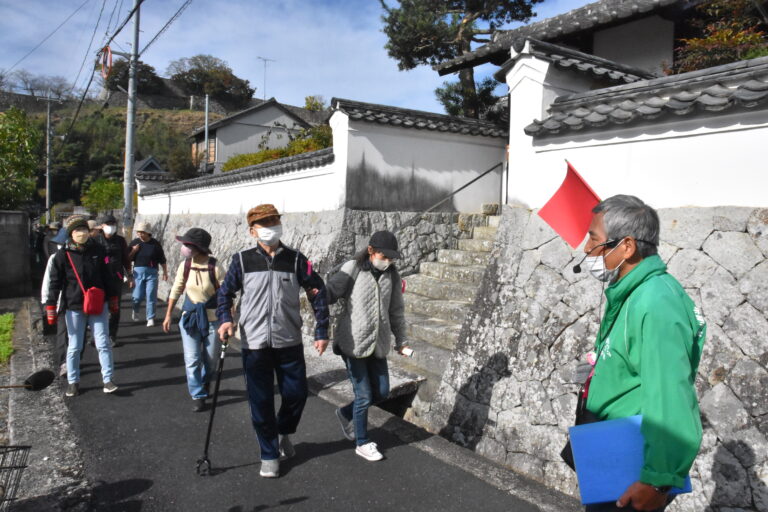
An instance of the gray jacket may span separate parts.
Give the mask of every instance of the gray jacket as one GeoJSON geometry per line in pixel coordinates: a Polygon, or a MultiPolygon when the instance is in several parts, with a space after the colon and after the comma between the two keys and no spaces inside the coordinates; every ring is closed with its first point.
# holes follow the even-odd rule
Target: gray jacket
{"type": "Polygon", "coordinates": [[[400,275],[394,268],[383,273],[377,282],[370,271],[358,269],[356,261],[350,260],[343,265],[339,272],[330,277],[327,284],[329,302],[332,303],[341,298],[345,299],[344,307],[341,312],[335,337],[335,341],[345,355],[356,358],[364,358],[372,355],[378,358],[386,358],[392,344],[391,335],[395,335],[395,347],[398,348],[406,342],[406,327],[403,296],[400,275]]]}

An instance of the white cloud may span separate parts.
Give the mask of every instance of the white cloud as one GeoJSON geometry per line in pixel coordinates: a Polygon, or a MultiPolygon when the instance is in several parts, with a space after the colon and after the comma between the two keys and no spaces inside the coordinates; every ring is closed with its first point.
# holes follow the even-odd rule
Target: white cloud
{"type": "MultiPolygon", "coordinates": [[[[250,81],[257,88],[256,97],[262,97],[263,64],[256,56],[274,59],[267,67],[267,94],[287,103],[301,105],[305,96],[318,93],[328,100],[334,96],[439,112],[443,109],[434,98],[434,88],[450,77],[440,77],[428,67],[422,66],[407,72],[398,71],[396,62],[387,56],[384,46],[387,37],[381,32],[381,8],[377,1],[345,0],[287,0],[279,2],[258,2],[251,0],[195,0],[182,15],[141,58],[163,75],[170,60],[202,53],[211,54],[227,61],[237,75],[250,81]]],[[[83,0],[0,0],[0,44],[4,49],[0,58],[0,69],[6,69],[44,38],[80,4],[83,0]]],[[[103,0],[92,0],[39,49],[18,66],[34,73],[63,76],[73,81],[82,61],[103,0]]],[[[139,46],[143,47],[182,4],[182,0],[154,0],[146,2],[141,12],[142,33],[139,46]]],[[[545,17],[585,3],[577,0],[549,0],[536,8],[545,17]]],[[[118,0],[106,0],[102,23],[97,33],[95,47],[102,41],[109,15],[118,0]]],[[[131,23],[115,41],[127,50],[131,36],[131,23]]],[[[120,19],[125,18],[132,1],[123,0],[120,19]]],[[[480,76],[494,71],[483,69],[480,76]]]]}

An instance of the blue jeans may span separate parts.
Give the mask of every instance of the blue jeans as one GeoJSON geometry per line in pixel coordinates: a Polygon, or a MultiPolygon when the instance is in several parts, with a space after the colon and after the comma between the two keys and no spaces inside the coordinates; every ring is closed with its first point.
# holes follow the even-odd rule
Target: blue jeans
{"type": "Polygon", "coordinates": [[[360,446],[370,442],[367,429],[368,419],[368,410],[370,406],[386,399],[389,394],[389,381],[387,361],[385,357],[381,359],[371,356],[359,359],[342,356],[347,368],[348,374],[352,384],[355,398],[352,402],[341,408],[341,414],[348,420],[354,421],[356,440],[356,445],[360,446]]]}
{"type": "Polygon", "coordinates": [[[151,267],[135,267],[133,274],[135,284],[132,295],[133,311],[138,313],[142,302],[146,299],[146,319],[149,320],[155,318],[155,306],[157,301],[158,269],[151,267]]]}
{"type": "Polygon", "coordinates": [[[308,388],[305,363],[302,344],[284,348],[268,348],[256,350],[242,349],[242,356],[252,422],[261,449],[261,461],[279,459],[278,434],[283,435],[295,433],[308,396],[308,388]],[[274,384],[275,374],[281,398],[281,405],[276,418],[274,408],[274,384]]]}
{"type": "Polygon", "coordinates": [[[67,377],[70,384],[80,382],[80,355],[83,347],[86,325],[90,326],[95,341],[95,345],[98,352],[103,382],[111,381],[114,369],[111,348],[108,335],[108,320],[109,316],[107,303],[105,304],[100,315],[87,315],[81,311],[66,310],[65,316],[68,338],[68,345],[66,358],[67,368],[67,377]]]}
{"type": "Polygon", "coordinates": [[[209,331],[206,337],[199,332],[189,333],[184,329],[183,322],[178,322],[182,340],[188,390],[193,399],[206,398],[208,393],[205,388],[212,372],[212,364],[219,356],[219,345],[217,341],[217,331],[219,324],[216,320],[209,323],[209,331]]]}

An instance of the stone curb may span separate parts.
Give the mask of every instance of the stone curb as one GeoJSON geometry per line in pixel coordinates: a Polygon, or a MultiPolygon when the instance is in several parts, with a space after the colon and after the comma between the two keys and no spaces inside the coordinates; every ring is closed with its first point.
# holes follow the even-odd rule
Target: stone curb
{"type": "MultiPolygon", "coordinates": [[[[91,487],[85,476],[85,464],[71,420],[69,411],[64,402],[61,380],[57,378],[47,389],[37,392],[32,392],[21,389],[10,390],[8,421],[10,445],[31,445],[27,468],[23,473],[13,510],[17,512],[36,511],[84,511],[89,509],[91,487]]],[[[15,350],[10,363],[11,382],[20,383],[33,372],[47,368],[54,370],[58,374],[51,346],[42,333],[42,317],[37,302],[31,298],[20,300],[14,337],[15,350]]]]}
{"type": "MultiPolygon", "coordinates": [[[[543,512],[579,512],[583,510],[578,501],[573,498],[516,473],[512,470],[496,464],[437,435],[432,434],[378,407],[372,407],[369,411],[369,424],[374,427],[381,428],[397,437],[402,441],[445,463],[461,469],[474,476],[513,496],[539,508],[543,512]]],[[[331,383],[320,374],[309,376],[309,388],[311,393],[338,407],[349,403],[353,396],[345,376],[343,381],[331,383]]],[[[308,374],[310,364],[308,360],[308,374]]]]}

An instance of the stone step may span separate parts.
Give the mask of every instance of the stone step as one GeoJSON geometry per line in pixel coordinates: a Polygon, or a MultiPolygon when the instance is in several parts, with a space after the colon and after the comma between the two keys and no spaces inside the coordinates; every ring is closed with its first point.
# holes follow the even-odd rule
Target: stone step
{"type": "Polygon", "coordinates": [[[463,318],[450,321],[430,317],[416,313],[406,313],[407,333],[410,340],[419,340],[441,348],[447,350],[452,350],[455,346],[461,330],[461,322],[463,318]]]}
{"type": "Polygon", "coordinates": [[[490,260],[490,252],[472,251],[466,251],[450,249],[442,249],[438,251],[438,262],[462,266],[487,265],[490,260]]]}
{"type": "Polygon", "coordinates": [[[487,220],[488,222],[488,227],[493,227],[498,228],[500,224],[501,219],[501,215],[495,215],[491,216],[488,216],[487,220]]]}
{"type": "Polygon", "coordinates": [[[388,359],[390,368],[393,368],[405,373],[418,376],[418,388],[416,394],[420,400],[427,402],[431,402],[438,390],[442,376],[442,374],[435,374],[428,372],[423,369],[412,364],[412,358],[401,357],[397,354],[393,354],[398,357],[396,359],[391,353],[388,359]]]}
{"type": "Polygon", "coordinates": [[[481,205],[481,211],[484,215],[489,216],[498,215],[500,208],[498,203],[487,203],[481,205]]]}
{"type": "Polygon", "coordinates": [[[477,291],[476,286],[469,286],[465,284],[446,281],[418,274],[414,274],[405,278],[407,285],[406,289],[413,293],[435,299],[460,301],[473,302],[477,291]]]}
{"type": "Polygon", "coordinates": [[[414,313],[423,315],[428,317],[446,320],[454,320],[463,319],[469,313],[471,304],[470,302],[441,300],[435,299],[409,292],[404,295],[405,309],[406,313],[414,313]]]}
{"type": "Polygon", "coordinates": [[[463,239],[458,240],[458,249],[465,251],[488,252],[492,250],[494,244],[493,240],[464,239],[463,239]]]}
{"type": "Polygon", "coordinates": [[[442,375],[450,359],[451,351],[417,339],[409,339],[409,345],[414,351],[412,356],[407,358],[393,351],[389,353],[388,360],[408,359],[407,363],[412,369],[413,373],[420,375],[429,374],[442,375]]]}
{"type": "Polygon", "coordinates": [[[485,270],[485,266],[458,266],[445,263],[435,262],[423,262],[420,266],[420,274],[449,281],[478,285],[481,281],[485,270]]]}
{"type": "Polygon", "coordinates": [[[497,227],[486,226],[486,227],[474,227],[472,238],[476,240],[484,240],[495,241],[497,232],[497,227]]]}

